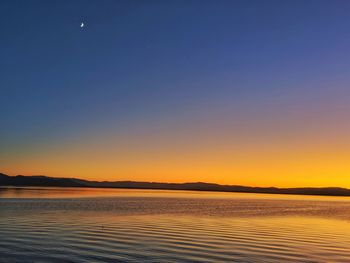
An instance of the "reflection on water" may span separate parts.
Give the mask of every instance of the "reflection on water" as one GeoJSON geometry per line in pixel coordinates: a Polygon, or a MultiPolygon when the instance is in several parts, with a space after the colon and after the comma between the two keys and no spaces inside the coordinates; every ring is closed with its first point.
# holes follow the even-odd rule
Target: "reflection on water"
{"type": "Polygon", "coordinates": [[[102,189],[80,189],[40,188],[20,189],[8,188],[0,191],[0,206],[0,262],[195,262],[350,262],[350,203],[347,198],[286,196],[174,191],[153,191],[102,189]]]}
{"type": "Polygon", "coordinates": [[[286,200],[302,200],[337,201],[350,201],[350,197],[332,196],[293,195],[279,194],[240,193],[230,192],[201,191],[175,190],[155,190],[141,189],[95,188],[63,187],[4,187],[0,186],[0,198],[73,198],[96,197],[119,197],[123,196],[154,197],[174,197],[178,198],[182,197],[191,198],[212,198],[223,199],[221,198],[230,199],[234,198],[253,199],[263,199],[286,200]]]}

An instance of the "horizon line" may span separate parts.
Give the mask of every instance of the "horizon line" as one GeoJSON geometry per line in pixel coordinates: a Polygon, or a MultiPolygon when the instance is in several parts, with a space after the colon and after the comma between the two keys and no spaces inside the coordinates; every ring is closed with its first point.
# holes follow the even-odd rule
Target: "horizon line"
{"type": "MultiPolygon", "coordinates": [[[[256,186],[236,184],[224,184],[208,182],[200,181],[195,181],[173,182],[147,181],[123,180],[117,180],[113,181],[105,180],[100,181],[96,180],[91,180],[74,177],[69,177],[51,176],[43,174],[37,174],[27,175],[21,174],[11,175],[4,173],[0,172],[0,175],[4,175],[10,177],[16,177],[20,176],[25,177],[44,177],[52,179],[67,179],[83,181],[91,183],[121,183],[125,182],[136,183],[159,184],[177,185],[194,184],[202,184],[219,186],[226,187],[244,187],[248,188],[267,189],[285,190],[292,189],[339,189],[346,190],[350,191],[350,188],[343,187],[337,186],[307,186],[289,187],[267,186],[256,186]]],[[[106,188],[108,187],[103,187],[106,188]]]]}

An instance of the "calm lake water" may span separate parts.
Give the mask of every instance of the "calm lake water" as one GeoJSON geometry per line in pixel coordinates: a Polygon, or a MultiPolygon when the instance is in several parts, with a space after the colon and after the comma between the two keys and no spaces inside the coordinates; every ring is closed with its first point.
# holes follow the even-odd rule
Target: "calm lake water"
{"type": "Polygon", "coordinates": [[[0,262],[169,262],[350,262],[350,198],[251,194],[178,191],[59,188],[0,188],[0,262]]]}

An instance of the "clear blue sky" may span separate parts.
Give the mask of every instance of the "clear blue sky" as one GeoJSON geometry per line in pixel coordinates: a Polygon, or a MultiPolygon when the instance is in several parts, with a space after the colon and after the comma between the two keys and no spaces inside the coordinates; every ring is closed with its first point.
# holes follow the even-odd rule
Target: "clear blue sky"
{"type": "MultiPolygon", "coordinates": [[[[1,126],[0,133],[1,156],[8,171],[17,171],[9,160],[15,158],[11,153],[40,151],[42,145],[95,133],[95,139],[110,129],[116,137],[119,130],[131,127],[143,128],[161,123],[179,123],[179,130],[186,125],[185,119],[192,123],[223,126],[246,118],[265,133],[273,135],[280,130],[286,134],[284,121],[295,124],[298,130],[305,125],[308,130],[319,129],[336,124],[331,121],[343,115],[347,117],[350,100],[349,82],[350,58],[349,54],[350,40],[350,2],[346,1],[170,1],[77,1],[2,0],[0,4],[0,90],[1,94],[0,113],[1,126]],[[266,122],[275,129],[266,130],[259,126],[259,122],[266,122]],[[311,121],[315,126],[307,128],[311,121]]],[[[235,128],[230,130],[231,135],[235,137],[235,128]]]]}

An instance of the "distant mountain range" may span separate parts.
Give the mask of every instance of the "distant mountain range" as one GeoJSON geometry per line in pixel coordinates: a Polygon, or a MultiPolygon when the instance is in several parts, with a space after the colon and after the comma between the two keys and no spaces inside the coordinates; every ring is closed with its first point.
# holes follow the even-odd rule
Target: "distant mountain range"
{"type": "Polygon", "coordinates": [[[59,178],[43,176],[22,176],[24,175],[11,176],[1,173],[0,174],[0,186],[35,186],[58,187],[83,187],[106,188],[118,188],[141,189],[153,189],[176,190],[214,191],[229,192],[259,193],[280,194],[316,195],[341,196],[350,196],[350,189],[334,187],[314,188],[287,188],[265,187],[254,187],[234,185],[224,185],[200,182],[190,183],[170,183],[148,182],[124,181],[117,181],[113,182],[105,181],[100,182],[98,181],[91,181],[72,178],[59,178]]]}

